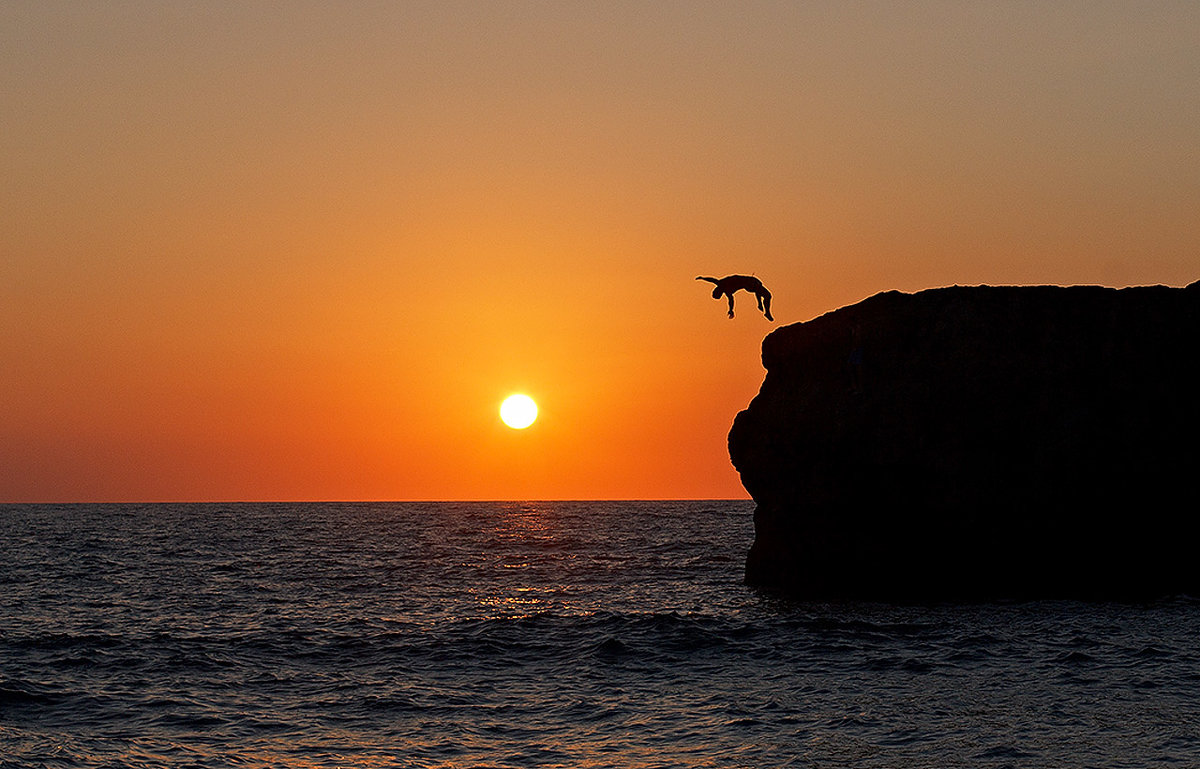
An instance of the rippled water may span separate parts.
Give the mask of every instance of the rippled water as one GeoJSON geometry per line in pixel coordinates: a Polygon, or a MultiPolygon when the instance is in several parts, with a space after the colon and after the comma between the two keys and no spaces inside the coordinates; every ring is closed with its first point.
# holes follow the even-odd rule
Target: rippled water
{"type": "Polygon", "coordinates": [[[1182,597],[1149,605],[1041,603],[922,607],[792,604],[757,593],[741,585],[742,564],[752,536],[749,502],[0,506],[0,767],[388,767],[1092,767],[1200,766],[1200,603],[1182,597]]]}

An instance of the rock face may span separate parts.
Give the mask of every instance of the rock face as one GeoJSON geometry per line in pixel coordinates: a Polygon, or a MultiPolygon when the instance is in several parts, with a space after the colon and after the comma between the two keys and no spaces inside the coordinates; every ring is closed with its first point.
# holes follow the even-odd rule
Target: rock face
{"type": "Polygon", "coordinates": [[[748,408],[737,415],[729,436],[730,457],[755,503],[755,540],[746,567],[747,581],[807,598],[909,600],[1057,597],[1130,599],[1182,593],[1200,595],[1200,498],[1200,281],[1183,289],[1163,287],[951,287],[910,294],[886,292],[804,323],[778,328],[763,341],[762,359],[768,375],[748,408]]]}

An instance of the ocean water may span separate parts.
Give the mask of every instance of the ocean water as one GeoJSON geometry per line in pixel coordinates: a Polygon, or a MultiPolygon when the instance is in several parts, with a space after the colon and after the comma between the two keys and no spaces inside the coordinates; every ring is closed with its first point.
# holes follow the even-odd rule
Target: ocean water
{"type": "Polygon", "coordinates": [[[752,537],[751,502],[618,502],[0,506],[0,767],[1200,767],[1200,603],[1182,596],[1147,604],[1030,603],[922,606],[790,603],[742,585],[742,564],[752,537]]]}

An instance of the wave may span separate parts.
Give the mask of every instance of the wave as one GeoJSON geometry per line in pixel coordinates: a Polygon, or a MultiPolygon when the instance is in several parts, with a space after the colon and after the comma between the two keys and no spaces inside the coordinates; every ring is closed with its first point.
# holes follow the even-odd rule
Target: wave
{"type": "Polygon", "coordinates": [[[64,695],[47,686],[20,679],[9,679],[0,679],[0,709],[21,706],[42,706],[55,704],[63,700],[64,695]]]}

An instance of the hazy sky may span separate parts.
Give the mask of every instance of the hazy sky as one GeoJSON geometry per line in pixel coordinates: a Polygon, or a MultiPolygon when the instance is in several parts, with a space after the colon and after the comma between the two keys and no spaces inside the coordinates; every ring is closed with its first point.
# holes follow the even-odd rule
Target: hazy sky
{"type": "Polygon", "coordinates": [[[725,433],[762,383],[759,342],[772,327],[813,317],[887,289],[910,291],[951,284],[1186,284],[1200,278],[1200,10],[1196,2],[602,2],[81,3],[36,1],[0,4],[0,501],[744,497],[726,452],[725,433]],[[694,276],[754,272],[775,292],[773,325],[740,293],[735,321],[694,276]],[[525,432],[506,429],[495,414],[501,398],[517,390],[535,397],[543,415],[525,432]]]}

